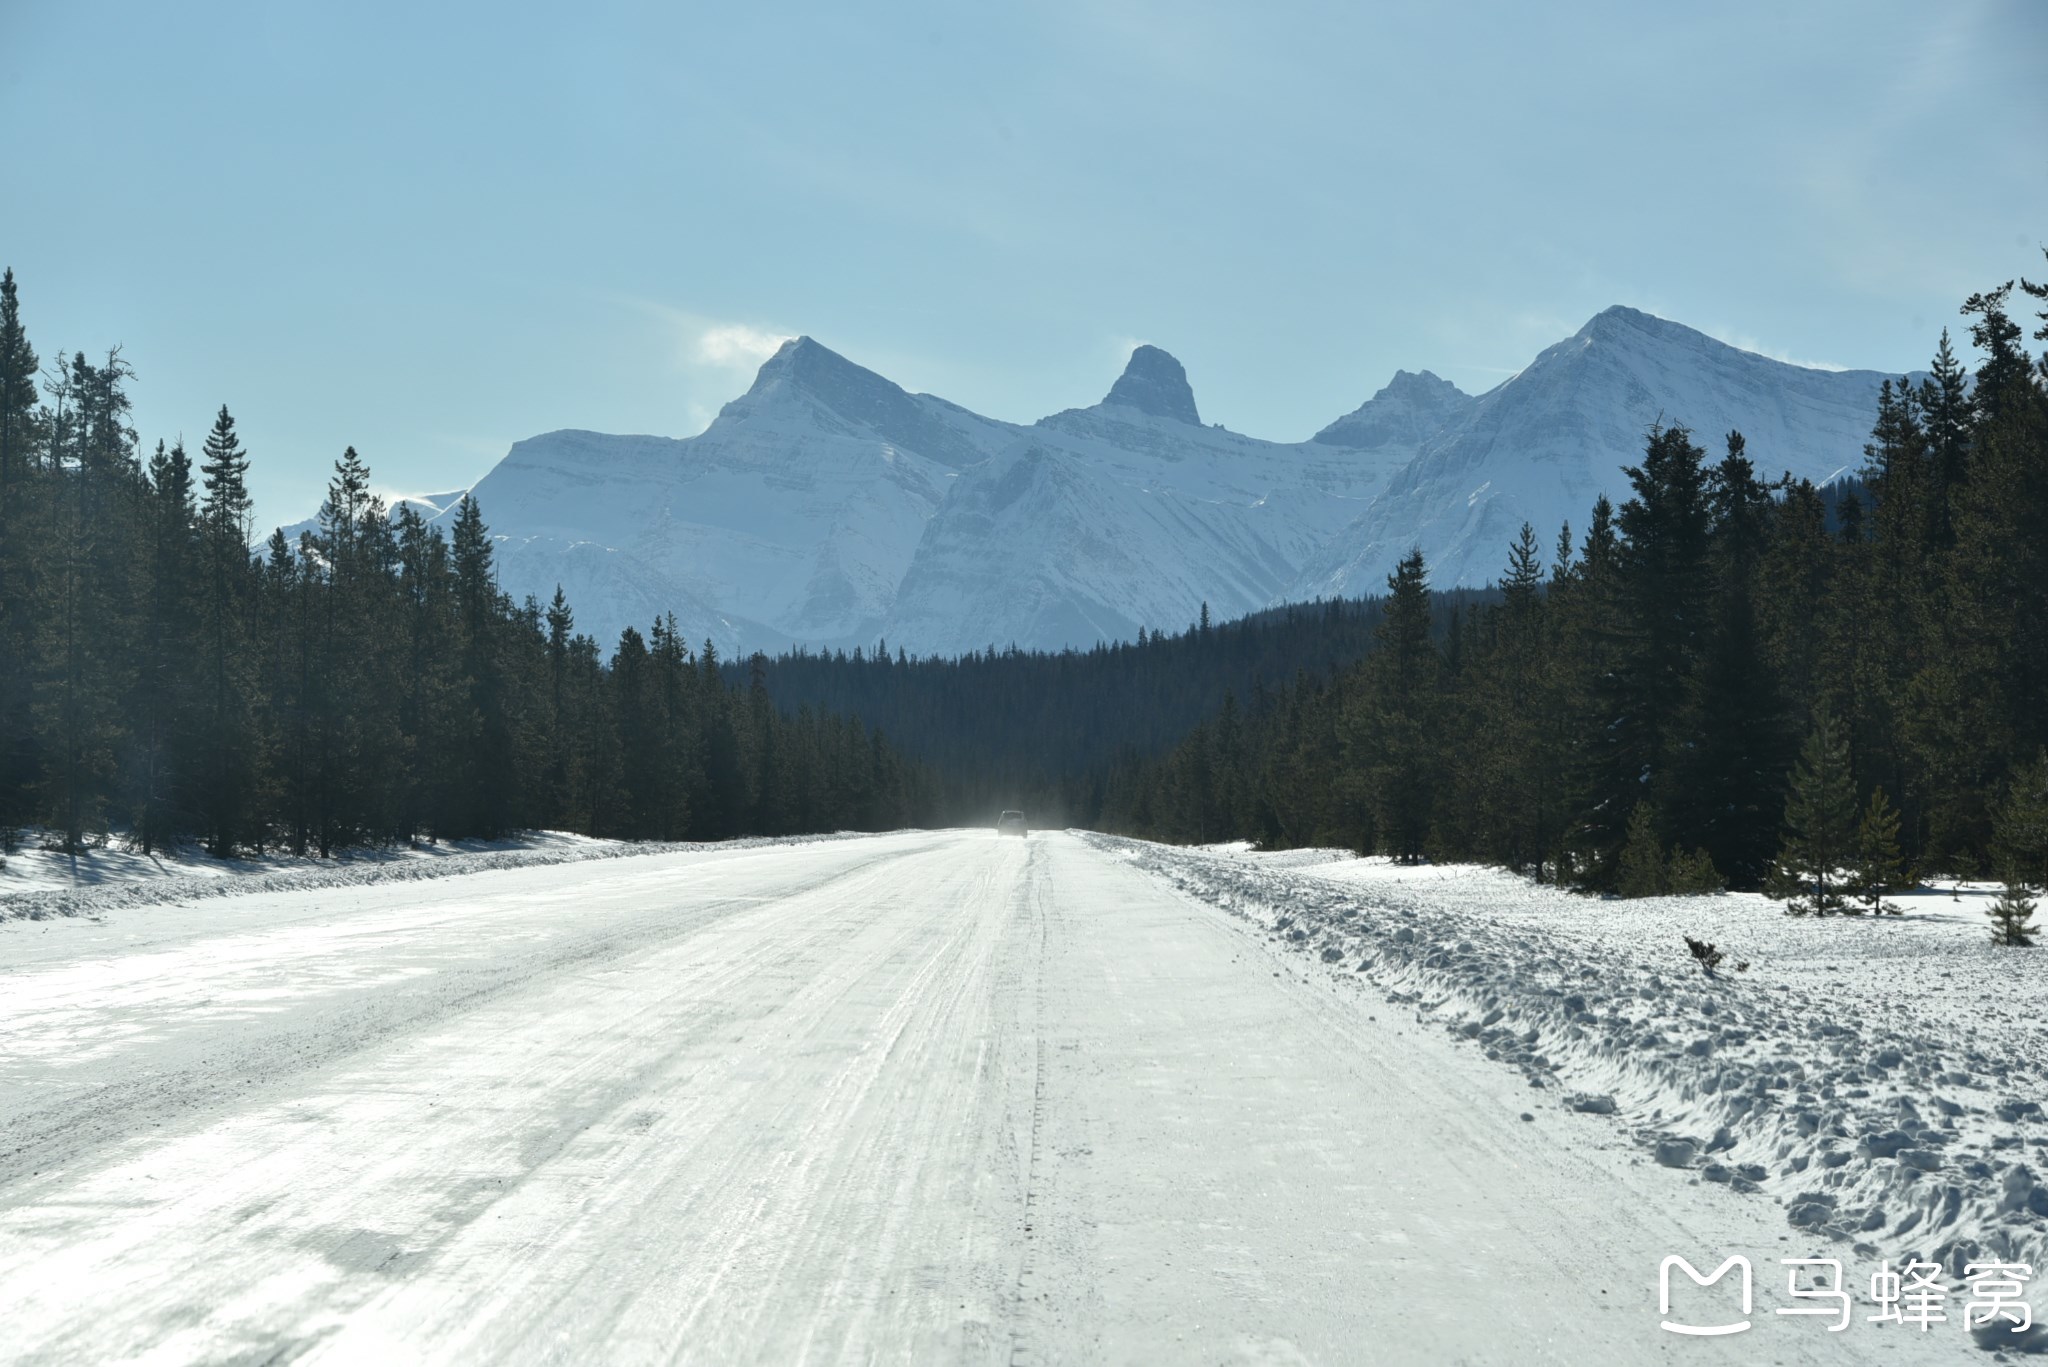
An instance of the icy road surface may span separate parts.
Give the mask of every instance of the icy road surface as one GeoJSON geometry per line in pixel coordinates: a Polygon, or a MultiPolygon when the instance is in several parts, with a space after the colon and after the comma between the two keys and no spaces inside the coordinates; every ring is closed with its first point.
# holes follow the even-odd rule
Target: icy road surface
{"type": "Polygon", "coordinates": [[[1229,916],[1071,835],[1003,840],[978,830],[655,855],[402,883],[280,892],[0,927],[0,1361],[33,1363],[172,1362],[1515,1362],[1956,1360],[1977,1357],[1955,1325],[1923,1338],[1772,1316],[1783,1214],[1648,1165],[1606,1130],[1361,989],[1273,949],[1229,916]],[[1672,1252],[1708,1268],[1735,1251],[1759,1261],[1755,1330],[1728,1340],[1681,1339],[1658,1330],[1657,1263],[1672,1252]]]}

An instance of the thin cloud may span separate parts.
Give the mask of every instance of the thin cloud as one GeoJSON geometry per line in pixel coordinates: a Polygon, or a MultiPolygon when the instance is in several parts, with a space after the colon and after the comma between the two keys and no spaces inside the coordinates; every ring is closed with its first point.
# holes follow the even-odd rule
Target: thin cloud
{"type": "Polygon", "coordinates": [[[1851,367],[1829,361],[1800,358],[1781,349],[1771,347],[1749,334],[1724,329],[1701,328],[1706,334],[1730,346],[1777,361],[1802,368],[1835,372],[1847,371],[1851,367]]]}
{"type": "Polygon", "coordinates": [[[795,334],[740,321],[717,319],[652,300],[628,298],[619,301],[633,310],[657,321],[667,334],[673,367],[688,374],[707,370],[751,374],[795,334]]]}
{"type": "Polygon", "coordinates": [[[716,323],[703,327],[693,342],[697,358],[709,365],[756,369],[776,352],[790,337],[786,335],[740,323],[716,323]]]}

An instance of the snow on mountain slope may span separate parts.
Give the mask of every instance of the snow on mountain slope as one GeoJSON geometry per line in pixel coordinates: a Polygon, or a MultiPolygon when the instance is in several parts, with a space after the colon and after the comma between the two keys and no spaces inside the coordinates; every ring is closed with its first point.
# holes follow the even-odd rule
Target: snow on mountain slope
{"type": "MultiPolygon", "coordinates": [[[[1395,559],[1419,544],[1438,587],[1491,581],[1525,518],[1549,545],[1563,521],[1582,528],[1597,494],[1620,499],[1652,423],[1684,424],[1714,453],[1730,428],[1743,430],[1760,471],[1823,478],[1859,464],[1881,375],[1806,369],[1738,350],[1677,324],[1619,307],[1606,310],[1506,383],[1475,399],[1430,372],[1402,372],[1364,404],[1301,443],[1274,443],[1203,425],[1182,364],[1162,349],[1141,345],[1102,402],[1018,427],[903,388],[804,337],[785,344],[703,434],[686,440],[565,430],[521,441],[473,490],[499,545],[500,582],[516,598],[566,591],[580,628],[610,649],[623,629],[673,611],[691,643],[712,638],[723,653],[888,641],[920,653],[951,653],[995,644],[1057,649],[1188,624],[1206,603],[1223,618],[1288,600],[1379,592],[1395,559]]],[[[427,501],[452,521],[452,495],[427,501]]]]}
{"type": "Polygon", "coordinates": [[[1411,456],[1419,451],[1422,445],[1477,402],[1454,385],[1426,370],[1418,373],[1398,370],[1390,383],[1357,409],[1325,427],[1312,438],[1316,443],[1377,451],[1401,448],[1411,456]]]}
{"type": "MultiPolygon", "coordinates": [[[[389,502],[389,514],[394,523],[402,506],[410,506],[421,516],[429,521],[454,507],[467,490],[454,490],[446,493],[396,496],[389,502]]],[[[280,527],[288,544],[296,547],[302,533],[319,531],[318,515],[280,527]]],[[[270,537],[267,532],[251,546],[258,554],[263,552],[270,537]]]]}
{"type": "MultiPolygon", "coordinates": [[[[1522,521],[1530,521],[1547,547],[1564,521],[1583,530],[1595,498],[1603,493],[1619,503],[1629,490],[1622,468],[1639,460],[1652,424],[1683,425],[1716,458],[1730,429],[1744,432],[1751,458],[1765,476],[1785,471],[1819,481],[1859,464],[1883,375],[1868,371],[1825,371],[1790,365],[1726,345],[1689,328],[1623,306],[1599,313],[1574,336],[1543,351],[1528,368],[1465,407],[1392,481],[1372,506],[1313,558],[1284,596],[1290,600],[1378,592],[1397,558],[1416,545],[1424,551],[1435,587],[1482,584],[1497,578],[1522,521]]],[[[1343,430],[1349,417],[1325,432],[1343,430]]]]}
{"type": "Polygon", "coordinates": [[[749,392],[726,406],[704,434],[684,440],[563,430],[521,442],[473,490],[499,542],[500,581],[516,598],[530,592],[544,602],[561,582],[583,629],[609,647],[629,623],[644,630],[659,612],[674,610],[692,642],[709,636],[726,652],[871,635],[886,613],[924,527],[959,467],[982,459],[1012,431],[939,400],[914,395],[803,337],[766,362],[749,392]]]}
{"type": "Polygon", "coordinates": [[[965,471],[924,534],[887,622],[886,639],[923,652],[952,653],[993,644],[1054,649],[1132,637],[1140,626],[1179,628],[1195,619],[1205,601],[1219,619],[1255,610],[1282,591],[1308,556],[1363,508],[1408,454],[1370,453],[1319,443],[1275,444],[1201,424],[1181,364],[1159,348],[1142,346],[1101,404],[1044,418],[1003,456],[965,471]]]}

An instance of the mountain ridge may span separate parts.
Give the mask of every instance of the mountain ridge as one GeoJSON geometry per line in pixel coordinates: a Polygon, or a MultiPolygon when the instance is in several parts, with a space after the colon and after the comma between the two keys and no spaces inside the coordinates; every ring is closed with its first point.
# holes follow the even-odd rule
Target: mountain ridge
{"type": "Polygon", "coordinates": [[[1427,370],[1405,371],[1304,442],[1274,442],[1203,425],[1185,367],[1153,344],[1138,345],[1102,401],[1022,425],[984,417],[938,396],[914,394],[805,335],[783,343],[701,434],[681,439],[566,429],[521,440],[472,489],[498,539],[501,581],[509,593],[546,600],[560,581],[580,622],[604,643],[670,609],[691,639],[712,639],[722,652],[872,644],[878,635],[921,653],[956,653],[993,643],[1060,650],[1192,620],[1205,604],[1220,618],[1292,601],[1376,592],[1397,556],[1420,545],[1440,588],[1491,581],[1523,519],[1549,540],[1562,520],[1582,526],[1595,496],[1619,496],[1651,422],[1690,426],[1711,449],[1730,426],[1742,428],[1759,468],[1821,478],[1860,461],[1881,373],[1803,368],[1736,348],[1676,322],[1616,304],[1601,311],[1506,381],[1475,397],[1427,370]]]}

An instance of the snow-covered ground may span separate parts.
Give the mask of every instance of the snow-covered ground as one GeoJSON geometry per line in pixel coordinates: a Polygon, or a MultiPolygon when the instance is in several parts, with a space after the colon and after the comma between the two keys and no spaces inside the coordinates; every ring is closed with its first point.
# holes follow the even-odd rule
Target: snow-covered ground
{"type": "MultiPolygon", "coordinates": [[[[1413,1015],[1528,1078],[1532,1090],[1628,1136],[1675,1180],[1723,1185],[1739,1200],[1770,1205],[1815,1255],[1866,1264],[1928,1259],[1959,1283],[1969,1263],[2003,1258],[2041,1267],[2048,1237],[2048,951],[2003,949],[1989,942],[1990,885],[1945,886],[1899,897],[1901,916],[1794,918],[1760,895],[1730,894],[1621,901],[1571,895],[1477,866],[1407,867],[1332,851],[1253,852],[1241,844],[1186,852],[1129,842],[1098,841],[1206,903],[1222,906],[1366,992],[1394,997],[1413,1015]],[[1684,941],[1689,935],[1725,953],[1717,976],[1702,974],[1684,941]]],[[[2032,1300],[2048,1317],[2048,1274],[2032,1300]]],[[[2028,1341],[2048,1353],[2047,1332],[2028,1341]]]]}
{"type": "Polygon", "coordinates": [[[230,859],[216,859],[195,843],[145,854],[126,838],[116,837],[104,844],[72,855],[59,850],[49,832],[29,830],[16,833],[17,849],[0,857],[0,900],[31,893],[74,893],[160,879],[218,878],[336,868],[341,865],[368,867],[411,861],[439,861],[470,854],[518,851],[555,852],[620,844],[565,832],[537,831],[497,840],[462,840],[349,850],[336,860],[277,853],[230,859]]]}
{"type": "MultiPolygon", "coordinates": [[[[669,851],[407,880],[255,886],[245,893],[0,925],[0,1361],[1510,1363],[1949,1361],[1974,1352],[1955,1322],[1926,1334],[1780,1318],[1782,1256],[1841,1249],[1770,1202],[1657,1166],[1617,1122],[1565,1106],[1567,1029],[1597,1035],[1626,974],[1557,928],[1542,931],[1597,1023],[1559,1026],[1546,1088],[1438,1028],[1343,961],[1336,972],[1288,936],[1321,917],[1475,947],[1383,956],[1386,990],[1405,995],[1496,944],[1537,937],[1535,914],[1490,920],[1465,889],[1345,883],[1339,863],[1293,867],[1045,832],[1022,842],[975,830],[669,851]],[[1757,1260],[1754,1328],[1732,1340],[1686,1339],[1660,1330],[1659,1262],[1677,1254],[1706,1270],[1738,1251],[1757,1260]],[[1281,900],[1297,919],[1273,937],[1263,906],[1281,900]]],[[[1509,987],[1550,970],[1503,947],[1499,1000],[1537,1022],[1509,987]]],[[[1628,1119],[1650,1072],[1615,1065],[1607,1087],[1628,1119]]],[[[1725,1287],[1678,1290],[1672,1315],[1713,1318],[1725,1287]]],[[[1697,992],[1678,962],[1654,1008],[1675,1017],[1697,992]]],[[[1716,1024],[1763,1013],[1732,993],[1716,1024]]],[[[1665,1128],[1703,1125],[1717,1092],[1665,1128]]],[[[1520,1049],[1480,1029],[1482,1045],[1512,1062],[1520,1049]]]]}
{"type": "Polygon", "coordinates": [[[792,837],[752,837],[715,844],[617,841],[555,831],[532,831],[501,839],[452,841],[350,849],[330,859],[280,854],[221,860],[189,847],[145,856],[118,843],[73,855],[27,842],[0,870],[0,921],[99,914],[120,907],[139,907],[217,897],[244,897],[259,893],[437,879],[490,871],[698,849],[732,849],[858,837],[853,833],[792,837]]]}

